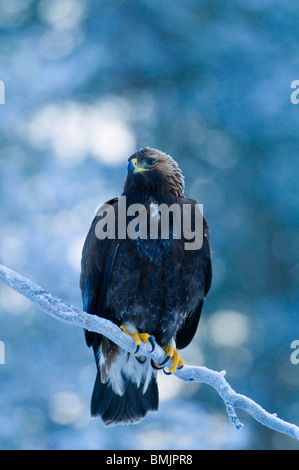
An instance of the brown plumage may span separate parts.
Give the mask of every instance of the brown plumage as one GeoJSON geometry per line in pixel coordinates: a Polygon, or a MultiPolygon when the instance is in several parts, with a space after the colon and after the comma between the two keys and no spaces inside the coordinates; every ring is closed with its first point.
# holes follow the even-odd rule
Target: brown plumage
{"type": "MultiPolygon", "coordinates": [[[[174,346],[179,349],[186,347],[192,339],[196,331],[204,300],[211,283],[211,259],[208,224],[203,218],[203,244],[199,250],[186,250],[186,240],[183,230],[183,222],[181,218],[181,238],[176,239],[175,219],[170,217],[169,239],[162,238],[160,231],[157,239],[151,239],[148,226],[146,238],[122,239],[118,238],[118,223],[119,197],[108,202],[115,211],[116,229],[116,239],[98,239],[96,235],[97,223],[106,216],[99,212],[92,224],[84,245],[82,257],[81,287],[85,311],[110,319],[119,326],[123,324],[128,333],[147,333],[153,336],[162,347],[174,346]]],[[[121,423],[136,423],[146,415],[147,411],[158,409],[158,390],[156,380],[156,371],[148,358],[142,363],[97,333],[86,332],[87,345],[93,347],[98,370],[91,406],[92,415],[96,416],[100,415],[107,426],[121,423]]],[[[126,209],[137,202],[146,208],[147,223],[153,216],[152,207],[165,203],[168,207],[175,203],[183,215],[184,206],[190,206],[193,231],[195,226],[196,201],[184,197],[184,179],[176,162],[169,156],[158,150],[147,148],[138,152],[129,158],[128,172],[125,181],[122,196],[126,196],[126,209]]],[[[126,228],[132,220],[133,216],[126,218],[126,228]]]]}

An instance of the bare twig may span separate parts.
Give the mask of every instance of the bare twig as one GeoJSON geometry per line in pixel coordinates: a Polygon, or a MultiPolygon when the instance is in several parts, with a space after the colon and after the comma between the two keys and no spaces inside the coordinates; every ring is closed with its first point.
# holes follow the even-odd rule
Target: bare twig
{"type": "MultiPolygon", "coordinates": [[[[28,299],[39,308],[58,320],[78,326],[104,335],[124,349],[134,354],[135,347],[135,341],[114,324],[110,321],[84,312],[59,298],[51,294],[41,287],[8,268],[0,264],[0,282],[10,287],[28,299]]],[[[299,440],[299,427],[295,425],[278,418],[276,414],[271,414],[266,411],[259,405],[248,397],[237,393],[233,390],[225,379],[225,371],[217,372],[204,367],[186,365],[175,373],[176,376],[186,382],[194,381],[204,383],[211,386],[216,390],[223,400],[230,420],[237,430],[243,426],[237,417],[235,409],[239,408],[244,410],[260,423],[269,428],[292,437],[299,440]]],[[[151,352],[152,346],[146,343],[142,343],[139,354],[145,356],[150,357],[157,362],[162,362],[165,358],[165,351],[156,343],[155,351],[151,352]]]]}

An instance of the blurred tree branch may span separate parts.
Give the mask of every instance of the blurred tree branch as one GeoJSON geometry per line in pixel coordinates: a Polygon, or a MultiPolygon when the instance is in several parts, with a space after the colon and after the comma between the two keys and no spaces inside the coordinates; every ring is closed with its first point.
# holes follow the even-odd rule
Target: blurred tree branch
{"type": "MultiPolygon", "coordinates": [[[[57,297],[51,294],[41,287],[5,266],[0,265],[0,282],[10,287],[28,299],[35,305],[48,314],[58,320],[84,328],[90,331],[101,333],[127,351],[134,354],[135,348],[135,343],[133,339],[122,331],[119,327],[108,320],[86,313],[57,297]]],[[[174,374],[185,382],[194,381],[204,383],[212,386],[216,390],[223,400],[230,420],[237,430],[243,426],[239,420],[234,409],[239,408],[244,410],[260,423],[267,427],[292,437],[299,440],[299,427],[295,425],[282,420],[275,414],[271,414],[266,411],[258,404],[246,396],[236,393],[224,378],[226,371],[217,372],[204,367],[183,365],[185,366],[174,374]]],[[[154,351],[150,352],[152,348],[151,344],[142,343],[140,350],[138,355],[150,357],[158,363],[162,362],[165,358],[165,352],[156,342],[154,351]]]]}

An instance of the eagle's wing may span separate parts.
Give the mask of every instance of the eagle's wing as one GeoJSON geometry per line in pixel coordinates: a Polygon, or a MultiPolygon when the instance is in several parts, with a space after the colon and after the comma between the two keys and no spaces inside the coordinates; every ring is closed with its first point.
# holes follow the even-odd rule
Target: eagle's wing
{"type": "Polygon", "coordinates": [[[176,345],[178,349],[183,349],[191,342],[196,332],[202,309],[204,303],[204,299],[210,289],[212,276],[211,250],[209,240],[209,227],[204,217],[203,222],[203,244],[200,250],[194,252],[194,256],[192,257],[192,261],[194,268],[199,266],[201,267],[202,289],[202,293],[194,293],[194,295],[198,295],[198,303],[195,309],[189,313],[183,325],[176,335],[176,345]]]}
{"type": "MultiPolygon", "coordinates": [[[[105,306],[105,297],[110,280],[119,245],[117,240],[109,239],[100,240],[96,236],[95,229],[100,217],[96,216],[93,221],[88,234],[83,248],[81,264],[81,268],[80,287],[82,291],[83,307],[84,311],[91,314],[95,314],[101,317],[106,317],[105,306]]],[[[95,354],[97,354],[102,340],[102,335],[85,330],[85,334],[87,345],[93,347],[95,354]]],[[[117,205],[118,197],[110,200],[101,207],[108,205],[117,205]]],[[[97,211],[100,213],[101,208],[97,211]]]]}

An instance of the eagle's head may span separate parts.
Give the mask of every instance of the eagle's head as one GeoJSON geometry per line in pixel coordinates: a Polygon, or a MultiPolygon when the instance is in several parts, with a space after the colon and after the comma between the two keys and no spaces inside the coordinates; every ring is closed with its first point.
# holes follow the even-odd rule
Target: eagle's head
{"type": "Polygon", "coordinates": [[[129,158],[128,165],[128,170],[124,186],[124,194],[135,192],[152,196],[157,198],[169,195],[177,197],[184,197],[184,178],[180,169],[176,161],[170,156],[156,149],[147,148],[138,151],[129,158]]]}

